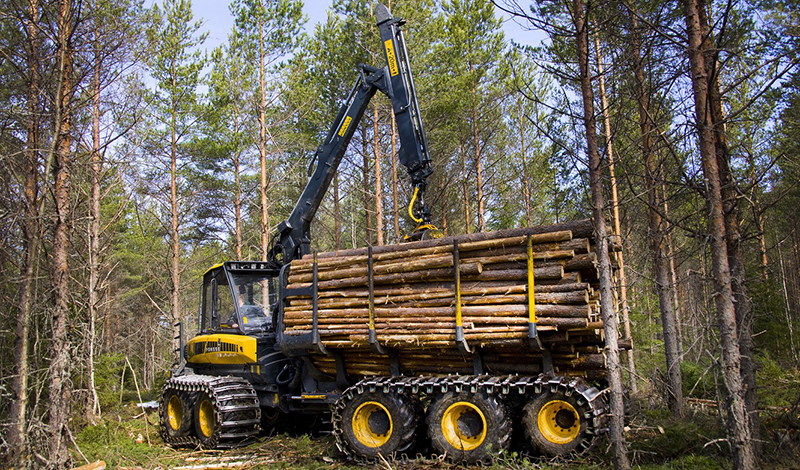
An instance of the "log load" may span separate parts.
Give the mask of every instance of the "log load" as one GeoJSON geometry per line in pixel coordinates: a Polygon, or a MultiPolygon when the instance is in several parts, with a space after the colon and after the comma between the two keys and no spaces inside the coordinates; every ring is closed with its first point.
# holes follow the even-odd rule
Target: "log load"
{"type": "MultiPolygon", "coordinates": [[[[393,352],[402,374],[430,374],[473,373],[473,356],[458,351],[457,332],[471,349],[480,348],[483,365],[488,372],[533,374],[541,372],[542,355],[530,348],[529,334],[532,323],[543,345],[550,351],[555,372],[564,375],[601,376],[605,368],[603,330],[599,309],[599,290],[591,220],[578,222],[481,233],[411,243],[313,254],[291,262],[282,313],[282,334],[291,337],[311,333],[315,301],[317,312],[317,331],[324,347],[341,353],[347,373],[354,376],[389,375],[391,365],[389,355],[376,354],[370,346],[370,329],[374,330],[373,341],[393,352]],[[309,287],[316,282],[316,300],[307,295],[292,295],[291,290],[309,287]]],[[[336,375],[335,358],[316,353],[312,361],[322,374],[336,375]]]]}

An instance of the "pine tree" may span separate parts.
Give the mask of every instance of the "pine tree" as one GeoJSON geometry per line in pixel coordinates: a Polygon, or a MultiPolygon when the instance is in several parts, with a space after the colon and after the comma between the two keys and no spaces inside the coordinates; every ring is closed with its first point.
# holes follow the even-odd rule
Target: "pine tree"
{"type": "MultiPolygon", "coordinates": [[[[446,31],[442,47],[447,49],[447,53],[452,59],[458,90],[452,97],[462,103],[460,112],[464,114],[470,126],[463,128],[465,133],[460,139],[464,144],[464,149],[470,149],[462,157],[464,164],[471,159],[472,163],[470,170],[474,170],[477,206],[477,232],[487,228],[486,211],[487,198],[486,194],[485,160],[490,151],[493,136],[502,122],[497,113],[500,109],[495,104],[500,91],[493,85],[503,81],[498,65],[504,46],[503,34],[500,28],[500,20],[494,16],[494,4],[485,0],[452,0],[443,4],[446,31]]],[[[465,202],[465,210],[469,209],[465,202]]]]}
{"type": "MultiPolygon", "coordinates": [[[[163,128],[156,125],[151,126],[147,137],[158,165],[157,172],[168,177],[169,181],[165,192],[170,220],[168,231],[171,242],[169,270],[171,282],[170,311],[170,323],[175,325],[183,320],[180,302],[181,272],[181,233],[184,228],[184,212],[189,205],[186,192],[186,176],[191,162],[182,147],[191,131],[198,99],[197,88],[205,61],[202,52],[195,48],[206,40],[207,33],[198,34],[201,23],[194,20],[190,0],[166,0],[161,7],[154,5],[151,19],[146,31],[150,52],[147,59],[147,68],[157,84],[157,89],[148,96],[154,122],[163,122],[163,128]]],[[[178,328],[174,326],[173,359],[177,362],[179,345],[178,328]]]]}
{"type": "Polygon", "coordinates": [[[235,0],[231,6],[231,10],[236,19],[236,26],[241,33],[243,44],[250,44],[252,48],[246,55],[257,63],[258,77],[258,95],[257,114],[259,126],[258,146],[260,159],[260,184],[261,244],[262,260],[266,260],[269,247],[269,238],[271,234],[268,195],[268,186],[274,164],[268,161],[268,144],[279,159],[282,155],[281,146],[275,140],[276,129],[267,121],[268,107],[276,106],[278,97],[274,94],[278,88],[269,82],[279,61],[297,46],[304,20],[301,2],[296,0],[279,0],[275,1],[253,0],[235,0]]]}

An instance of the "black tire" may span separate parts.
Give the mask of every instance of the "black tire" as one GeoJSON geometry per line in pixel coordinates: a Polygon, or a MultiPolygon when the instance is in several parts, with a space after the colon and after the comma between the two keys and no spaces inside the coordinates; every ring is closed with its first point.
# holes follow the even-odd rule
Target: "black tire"
{"type": "Polygon", "coordinates": [[[214,399],[205,393],[200,393],[195,401],[192,414],[195,433],[199,440],[201,447],[207,449],[215,447],[219,439],[219,431],[220,425],[219,412],[214,399]]]}
{"type": "Polygon", "coordinates": [[[188,437],[192,431],[191,406],[188,402],[186,393],[173,389],[166,389],[162,394],[159,410],[162,432],[165,433],[165,438],[188,437]]]}
{"type": "Polygon", "coordinates": [[[345,391],[337,405],[333,424],[338,448],[344,452],[362,459],[372,460],[380,456],[390,458],[403,454],[413,445],[416,430],[417,414],[413,405],[407,396],[395,393],[384,393],[378,390],[370,392],[366,390],[360,394],[355,387],[345,391]]]}
{"type": "Polygon", "coordinates": [[[533,398],[524,406],[523,411],[522,421],[526,437],[536,452],[548,456],[562,456],[574,453],[580,453],[589,448],[592,440],[588,433],[588,421],[586,416],[587,410],[584,403],[583,407],[574,396],[569,396],[559,391],[542,394],[533,398]]]}
{"type": "Polygon", "coordinates": [[[277,408],[265,407],[261,407],[261,418],[260,425],[263,432],[269,434],[275,434],[278,429],[280,429],[284,413],[277,408]]]}
{"type": "Polygon", "coordinates": [[[454,461],[472,463],[489,459],[498,455],[507,449],[510,443],[512,428],[506,407],[494,395],[462,393],[458,394],[451,392],[438,397],[430,406],[427,419],[428,435],[434,450],[454,461]]]}

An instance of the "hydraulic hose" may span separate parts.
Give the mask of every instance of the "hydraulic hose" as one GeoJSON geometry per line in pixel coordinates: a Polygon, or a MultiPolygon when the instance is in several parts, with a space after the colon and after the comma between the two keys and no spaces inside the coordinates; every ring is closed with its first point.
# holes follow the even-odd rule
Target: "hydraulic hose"
{"type": "Polygon", "coordinates": [[[413,207],[418,195],[419,191],[419,186],[416,186],[411,201],[408,208],[408,212],[411,219],[418,223],[422,223],[424,219],[415,217],[413,213],[413,207]]]}

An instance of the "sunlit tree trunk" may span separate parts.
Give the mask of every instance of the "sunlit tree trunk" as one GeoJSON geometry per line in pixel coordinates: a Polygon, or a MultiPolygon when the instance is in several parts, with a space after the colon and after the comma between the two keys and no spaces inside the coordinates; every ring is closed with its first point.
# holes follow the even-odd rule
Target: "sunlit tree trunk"
{"type": "Polygon", "coordinates": [[[375,177],[375,186],[374,195],[376,210],[376,241],[379,246],[384,244],[382,191],[380,147],[379,122],[379,112],[377,104],[373,105],[373,139],[374,155],[375,177]]]}
{"type": "Polygon", "coordinates": [[[486,229],[485,214],[485,208],[483,180],[483,167],[481,151],[479,126],[478,121],[477,96],[477,90],[474,85],[472,90],[473,102],[472,110],[473,130],[473,141],[475,156],[476,182],[477,190],[477,201],[478,205],[477,212],[478,219],[477,232],[481,232],[486,229]]]}
{"type": "Polygon", "coordinates": [[[463,143],[462,143],[459,154],[460,154],[462,161],[461,171],[462,189],[464,207],[465,227],[465,233],[467,234],[471,233],[471,224],[470,201],[469,195],[470,193],[467,178],[467,159],[463,143]]]}
{"type": "MultiPolygon", "coordinates": [[[[611,188],[613,221],[616,235],[622,240],[621,223],[618,192],[615,169],[615,162],[610,121],[610,109],[605,87],[605,79],[603,62],[598,34],[594,36],[597,54],[597,62],[604,129],[611,188]]],[[[618,265],[619,295],[624,337],[630,342],[630,348],[626,353],[630,377],[630,383],[631,391],[635,393],[638,391],[634,353],[634,348],[631,331],[629,315],[630,309],[628,304],[627,283],[623,251],[619,251],[615,253],[618,265]]]]}
{"type": "Polygon", "coordinates": [[[341,219],[342,219],[341,206],[339,192],[339,181],[338,172],[334,175],[333,184],[334,212],[334,229],[335,235],[334,234],[335,250],[341,250],[341,234],[342,230],[341,219]]]}
{"type": "Polygon", "coordinates": [[[236,149],[233,156],[234,170],[234,205],[235,227],[235,251],[237,260],[243,260],[243,245],[242,222],[242,201],[241,178],[241,147],[238,143],[238,138],[240,130],[240,111],[237,103],[234,112],[234,131],[237,141],[236,149]]]}
{"type": "Polygon", "coordinates": [[[361,127],[362,129],[362,153],[362,186],[364,210],[366,222],[365,237],[365,242],[370,246],[373,242],[372,233],[373,229],[372,218],[372,212],[370,206],[371,197],[370,196],[370,163],[367,134],[367,126],[364,122],[361,127]]]}
{"type": "Polygon", "coordinates": [[[99,295],[98,296],[99,282],[100,260],[101,174],[103,167],[103,157],[100,146],[100,76],[102,64],[102,58],[99,40],[100,29],[95,26],[94,51],[94,70],[92,80],[92,133],[90,218],[88,226],[89,277],[88,284],[88,321],[87,362],[89,391],[86,412],[87,420],[94,425],[100,414],[99,400],[95,386],[94,361],[94,348],[96,332],[96,324],[99,295]]]}
{"type": "Polygon", "coordinates": [[[677,349],[680,356],[683,356],[683,332],[682,307],[679,298],[679,286],[676,266],[675,263],[675,251],[672,236],[672,228],[670,223],[669,208],[669,204],[667,199],[666,186],[663,180],[661,185],[665,224],[665,238],[667,249],[667,255],[669,259],[669,267],[671,283],[671,290],[676,330],[677,349]]]}
{"type": "Polygon", "coordinates": [[[763,214],[763,210],[758,197],[755,193],[753,196],[753,215],[757,225],[758,229],[756,236],[759,244],[760,264],[762,280],[766,281],[769,280],[769,268],[767,251],[766,238],[765,234],[766,230],[763,214]]]}
{"type": "Polygon", "coordinates": [[[681,373],[680,368],[680,355],[677,345],[677,335],[670,286],[671,282],[669,274],[669,259],[665,242],[666,224],[660,212],[662,205],[659,183],[661,177],[652,140],[654,125],[652,121],[650,101],[651,93],[646,80],[645,71],[641,50],[641,38],[637,18],[632,14],[632,24],[633,38],[631,51],[633,71],[641,137],[642,158],[644,166],[644,183],[648,201],[648,238],[650,243],[662,328],[669,391],[668,402],[671,413],[677,417],[683,417],[684,410],[681,373]]]}
{"type": "Polygon", "coordinates": [[[26,139],[23,170],[24,188],[23,213],[21,222],[22,240],[22,261],[18,303],[18,314],[16,319],[14,353],[14,373],[11,383],[12,396],[9,412],[9,425],[7,437],[9,451],[7,455],[8,462],[13,466],[26,459],[28,454],[27,427],[28,388],[29,368],[28,354],[35,270],[38,259],[39,231],[38,213],[39,155],[40,136],[39,73],[39,0],[31,0],[28,4],[26,21],[24,23],[26,36],[27,86],[27,102],[26,139]]]}
{"type": "Polygon", "coordinates": [[[760,422],[758,408],[756,374],[752,328],[753,317],[751,300],[748,294],[746,272],[739,220],[738,196],[730,163],[731,157],[727,137],[727,127],[722,102],[719,65],[717,60],[713,34],[711,34],[707,7],[699,10],[699,20],[704,42],[706,78],[709,82],[708,91],[708,104],[715,137],[715,149],[721,188],[727,250],[737,327],[741,372],[744,390],[744,399],[750,425],[750,443],[755,455],[760,454],[760,422]]]}
{"type": "Polygon", "coordinates": [[[396,151],[396,124],[393,113],[391,113],[391,154],[392,176],[392,187],[393,209],[395,239],[398,243],[401,239],[401,236],[399,220],[399,207],[398,184],[397,158],[396,151]]]}
{"type": "Polygon", "coordinates": [[[527,226],[531,226],[533,224],[532,219],[531,196],[531,189],[528,164],[524,124],[525,120],[525,116],[521,106],[519,106],[518,120],[522,169],[520,176],[522,180],[523,190],[524,196],[525,216],[527,226]]]}
{"type": "MultiPolygon", "coordinates": [[[[180,330],[177,325],[182,319],[180,301],[180,245],[181,241],[180,230],[178,191],[178,146],[176,129],[178,112],[174,94],[171,98],[172,105],[171,112],[170,147],[170,196],[171,218],[170,232],[171,236],[171,263],[170,274],[172,283],[171,290],[171,319],[174,326],[173,342],[173,363],[178,364],[180,356],[180,330]]],[[[173,75],[172,82],[173,89],[175,86],[175,78],[173,75]]]]}
{"type": "Polygon", "coordinates": [[[722,184],[716,149],[716,140],[712,109],[709,109],[710,87],[705,55],[708,45],[703,43],[707,36],[701,22],[706,6],[702,0],[684,0],[692,83],[694,96],[699,146],[706,187],[706,195],[710,213],[709,224],[715,293],[714,297],[722,347],[721,356],[722,375],[726,391],[728,438],[733,454],[734,468],[740,470],[756,469],[756,462],[748,416],[744,397],[745,391],[742,381],[739,345],[727,240],[722,184]]]}
{"type": "Polygon", "coordinates": [[[613,297],[613,285],[608,244],[608,236],[605,219],[601,161],[599,151],[594,106],[594,96],[591,84],[591,73],[589,65],[589,43],[588,26],[583,0],[573,0],[572,18],[574,23],[580,84],[583,106],[583,119],[586,137],[591,195],[600,289],[600,305],[605,337],[605,353],[607,361],[607,375],[610,391],[609,401],[611,409],[609,427],[609,432],[613,447],[613,459],[616,470],[626,470],[630,468],[624,432],[624,416],[622,370],[619,363],[618,334],[618,317],[615,311],[613,297]]]}
{"type": "Polygon", "coordinates": [[[264,27],[262,15],[258,15],[259,59],[259,106],[258,110],[259,120],[259,140],[260,174],[261,238],[262,260],[266,261],[269,248],[269,218],[267,194],[267,157],[266,146],[267,140],[266,117],[266,79],[265,75],[266,59],[266,54],[264,42],[264,27]]]}
{"type": "Polygon", "coordinates": [[[72,158],[71,142],[74,82],[73,69],[73,33],[76,19],[71,0],[60,0],[58,4],[57,30],[58,34],[57,59],[56,116],[55,150],[53,164],[53,180],[54,220],[52,236],[52,269],[53,305],[51,311],[52,326],[49,374],[49,468],[60,469],[66,467],[69,461],[68,441],[71,391],[68,329],[69,331],[69,251],[70,169],[72,158]]]}

